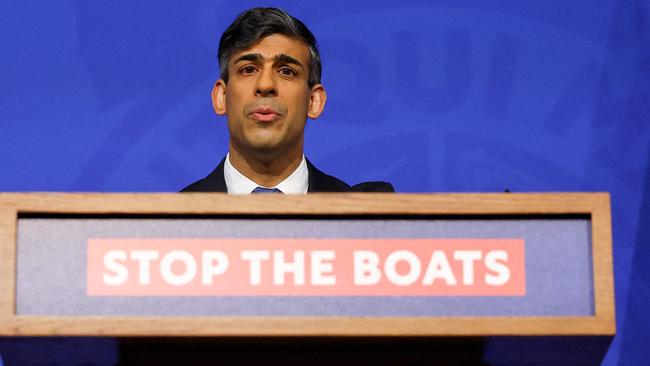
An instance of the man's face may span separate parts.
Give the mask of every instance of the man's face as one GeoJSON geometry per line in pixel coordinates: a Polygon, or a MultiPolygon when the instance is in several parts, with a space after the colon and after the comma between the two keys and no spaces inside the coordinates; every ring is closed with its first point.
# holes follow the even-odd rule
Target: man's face
{"type": "Polygon", "coordinates": [[[268,161],[285,157],[294,157],[296,153],[302,154],[304,129],[307,117],[316,118],[321,114],[325,101],[325,92],[322,85],[308,86],[310,54],[307,45],[300,41],[280,34],[275,34],[264,38],[247,49],[231,55],[228,66],[229,78],[227,85],[222,79],[216,82],[212,95],[214,108],[217,114],[226,114],[230,136],[230,149],[234,149],[242,155],[268,161]]]}

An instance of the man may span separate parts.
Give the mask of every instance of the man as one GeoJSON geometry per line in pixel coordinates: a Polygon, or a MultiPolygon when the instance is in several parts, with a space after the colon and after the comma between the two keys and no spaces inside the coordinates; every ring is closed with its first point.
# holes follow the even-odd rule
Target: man
{"type": "Polygon", "coordinates": [[[278,8],[254,8],[241,13],[222,35],[219,46],[220,79],[216,82],[212,92],[213,107],[217,115],[226,115],[229,132],[229,152],[213,172],[206,177],[186,187],[183,192],[226,192],[234,194],[269,193],[303,194],[309,192],[393,192],[393,187],[387,182],[369,182],[351,186],[336,178],[325,174],[314,167],[303,155],[304,131],[307,117],[315,119],[321,115],[326,101],[326,91],[320,83],[321,65],[315,37],[302,22],[278,8]]]}

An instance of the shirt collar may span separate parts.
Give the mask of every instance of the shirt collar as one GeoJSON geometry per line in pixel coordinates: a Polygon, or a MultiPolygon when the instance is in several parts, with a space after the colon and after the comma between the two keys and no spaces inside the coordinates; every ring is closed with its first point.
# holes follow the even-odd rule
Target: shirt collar
{"type": "MultiPolygon", "coordinates": [[[[226,185],[228,194],[249,194],[259,185],[245,176],[240,172],[230,163],[229,154],[226,157],[224,165],[224,178],[226,185]]],[[[305,157],[303,154],[301,163],[291,175],[274,187],[263,187],[266,188],[276,188],[286,194],[306,194],[308,190],[308,179],[309,173],[305,157]]]]}

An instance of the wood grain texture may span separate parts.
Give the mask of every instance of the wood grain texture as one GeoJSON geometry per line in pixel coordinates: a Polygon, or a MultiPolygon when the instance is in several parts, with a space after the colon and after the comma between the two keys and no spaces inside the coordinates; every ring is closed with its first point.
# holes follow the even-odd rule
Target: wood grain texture
{"type": "Polygon", "coordinates": [[[613,274],[612,240],[611,223],[611,213],[609,195],[599,197],[599,202],[596,208],[591,212],[592,220],[592,253],[593,267],[595,307],[596,318],[600,319],[603,323],[611,326],[610,333],[615,334],[615,312],[613,274]]]}
{"type": "Polygon", "coordinates": [[[262,336],[491,336],[500,335],[505,336],[528,335],[546,336],[557,335],[610,335],[610,328],[602,322],[592,317],[399,317],[366,317],[351,318],[341,317],[86,317],[56,317],[17,316],[0,319],[0,335],[25,336],[82,336],[86,335],[101,336],[241,336],[249,337],[262,336]]]}
{"type": "Polygon", "coordinates": [[[5,205],[2,194],[0,197],[0,317],[9,316],[15,314],[15,283],[16,271],[15,267],[16,249],[16,220],[17,214],[15,208],[5,205]]]}
{"type": "Polygon", "coordinates": [[[238,196],[215,193],[152,194],[81,194],[47,193],[34,194],[7,193],[2,194],[4,205],[26,213],[32,212],[47,213],[86,213],[109,214],[113,213],[142,214],[357,214],[539,214],[590,213],[603,201],[598,199],[607,193],[599,193],[513,194],[509,193],[487,194],[403,194],[381,193],[320,193],[305,195],[285,195],[281,196],[267,195],[238,196]]]}
{"type": "Polygon", "coordinates": [[[17,336],[83,335],[106,336],[481,336],[504,335],[609,335],[615,334],[610,206],[608,193],[444,194],[315,194],[294,196],[272,195],[237,196],[222,194],[189,193],[185,194],[21,193],[0,193],[0,335],[17,336]],[[222,215],[344,215],[348,216],[397,215],[509,215],[587,214],[592,216],[592,241],[595,305],[595,317],[420,317],[414,318],[392,317],[365,317],[351,318],[329,317],[102,317],[44,317],[15,315],[15,252],[17,215],[21,213],[69,214],[222,215]]]}

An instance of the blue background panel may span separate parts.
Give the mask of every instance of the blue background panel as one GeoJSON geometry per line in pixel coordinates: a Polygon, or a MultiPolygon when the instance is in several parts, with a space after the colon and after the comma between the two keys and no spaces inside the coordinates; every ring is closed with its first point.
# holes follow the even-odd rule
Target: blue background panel
{"type": "MultiPolygon", "coordinates": [[[[389,180],[402,192],[583,191],[608,191],[612,193],[615,273],[618,332],[603,364],[637,365],[650,360],[650,305],[650,221],[650,168],[648,164],[650,123],[650,4],[645,0],[577,0],[565,2],[477,1],[349,1],[307,2],[285,1],[106,1],[7,1],[0,3],[0,191],[175,191],[208,173],[227,151],[225,120],[213,114],[208,93],[218,75],[217,44],[221,33],[241,10],[258,5],[282,6],[310,26],[320,43],[324,67],[323,81],[330,97],[323,117],[307,124],[306,155],[320,168],[351,183],[367,180],[389,180]]],[[[0,345],[5,362],[22,348],[3,340],[0,345]]]]}

